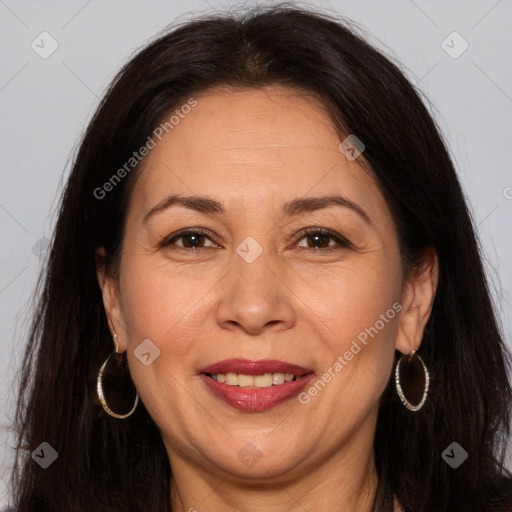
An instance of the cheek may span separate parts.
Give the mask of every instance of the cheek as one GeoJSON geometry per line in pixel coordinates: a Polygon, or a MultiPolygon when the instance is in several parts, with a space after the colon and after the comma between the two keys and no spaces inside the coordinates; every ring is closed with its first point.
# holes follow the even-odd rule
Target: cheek
{"type": "Polygon", "coordinates": [[[171,266],[157,262],[156,258],[129,255],[125,258],[121,283],[121,306],[127,332],[128,343],[131,349],[135,348],[136,344],[147,338],[151,339],[163,350],[166,344],[172,342],[174,355],[178,356],[185,351],[188,345],[186,338],[181,331],[187,326],[196,325],[192,320],[203,296],[207,283],[203,285],[191,276],[171,266]]]}
{"type": "Polygon", "coordinates": [[[353,338],[366,328],[374,325],[376,321],[390,309],[388,316],[393,320],[396,316],[396,310],[391,307],[401,300],[401,271],[398,262],[386,261],[376,258],[369,258],[365,261],[361,260],[344,266],[340,271],[330,273],[329,279],[325,280],[320,291],[324,297],[323,301],[326,321],[335,326],[333,330],[337,333],[341,333],[344,340],[353,338]]]}
{"type": "Polygon", "coordinates": [[[184,390],[184,385],[195,362],[192,358],[194,342],[200,335],[191,328],[199,325],[199,331],[203,325],[194,318],[199,313],[195,310],[204,292],[201,286],[185,285],[191,281],[184,277],[182,272],[171,271],[169,266],[155,265],[150,257],[128,255],[123,262],[121,281],[121,308],[126,330],[126,339],[130,372],[141,399],[155,422],[171,430],[177,429],[181,419],[176,416],[169,416],[168,409],[184,411],[190,398],[184,390]],[[136,356],[142,352],[139,348],[143,342],[148,347],[150,364],[146,364],[136,356]],[[146,340],[150,340],[153,345],[149,344],[146,340]]]}
{"type": "Polygon", "coordinates": [[[325,338],[324,344],[318,346],[317,357],[321,359],[321,369],[317,378],[329,383],[325,385],[316,381],[301,397],[302,403],[309,403],[316,416],[328,423],[333,418],[341,430],[349,429],[363,420],[375,407],[389,380],[393,363],[400,305],[396,284],[379,274],[378,276],[367,274],[364,278],[360,275],[338,282],[331,299],[336,304],[331,307],[329,319],[329,335],[325,338]]]}
{"type": "Polygon", "coordinates": [[[197,361],[201,353],[197,343],[204,335],[205,317],[212,308],[213,294],[207,293],[218,280],[209,272],[212,282],[201,279],[191,266],[187,269],[181,269],[145,254],[127,253],[123,261],[121,272],[121,308],[127,335],[126,341],[131,375],[140,397],[156,423],[172,430],[177,429],[184,415],[169,415],[168,410],[187,410],[190,406],[190,397],[186,390],[195,381],[197,361]],[[138,348],[143,341],[148,339],[158,348],[157,357],[147,366],[137,358],[138,348]]]}
{"type": "MultiPolygon", "coordinates": [[[[392,262],[376,259],[370,264],[346,266],[342,273],[338,273],[330,280],[327,306],[325,310],[325,322],[329,327],[330,332],[328,345],[323,361],[327,369],[337,362],[336,373],[343,376],[340,380],[360,383],[356,386],[350,386],[350,395],[357,395],[357,389],[361,390],[373,388],[376,396],[383,390],[388,379],[394,356],[399,314],[401,310],[401,268],[398,260],[392,262]]],[[[359,398],[365,400],[364,395],[359,398]]]]}

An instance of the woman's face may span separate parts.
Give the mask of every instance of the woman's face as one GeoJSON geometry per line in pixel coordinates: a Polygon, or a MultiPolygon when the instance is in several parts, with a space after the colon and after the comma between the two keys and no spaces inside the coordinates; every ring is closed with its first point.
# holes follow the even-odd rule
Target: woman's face
{"type": "Polygon", "coordinates": [[[370,454],[379,399],[390,377],[395,347],[407,353],[418,346],[421,335],[407,318],[413,296],[403,278],[396,232],[390,211],[376,184],[355,159],[348,159],[339,149],[340,140],[323,106],[314,97],[276,86],[262,89],[229,90],[220,88],[195,97],[197,103],[149,153],[129,203],[118,281],[108,277],[103,288],[105,303],[117,331],[120,351],[127,350],[131,374],[142,401],[160,429],[173,466],[241,477],[266,478],[269,474],[292,478],[311,471],[330,458],[353,460],[370,454]],[[281,383],[286,372],[303,377],[297,381],[281,383]],[[221,374],[216,381],[205,373],[221,374]],[[321,233],[305,233],[309,227],[321,233]]]}

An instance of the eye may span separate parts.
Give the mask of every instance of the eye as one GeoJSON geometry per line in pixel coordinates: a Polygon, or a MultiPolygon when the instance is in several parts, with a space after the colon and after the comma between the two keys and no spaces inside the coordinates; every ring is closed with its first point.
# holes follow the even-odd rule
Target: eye
{"type": "Polygon", "coordinates": [[[212,241],[205,231],[201,230],[190,230],[188,231],[183,231],[170,237],[164,239],[157,244],[161,248],[172,245],[176,245],[181,248],[188,250],[200,249],[202,248],[213,247],[216,245],[214,244],[204,246],[205,241],[208,240],[212,241]],[[175,242],[179,240],[183,241],[180,244],[175,242]]]}
{"type": "Polygon", "coordinates": [[[349,241],[337,233],[325,229],[313,228],[309,228],[302,232],[302,236],[300,240],[306,239],[307,244],[306,246],[298,244],[298,247],[303,247],[312,248],[315,250],[323,251],[327,250],[328,251],[343,248],[349,248],[353,245],[349,241]],[[331,240],[335,243],[330,244],[331,240]]]}
{"type": "MultiPolygon", "coordinates": [[[[308,248],[321,252],[336,250],[342,248],[349,248],[353,245],[338,233],[325,229],[313,228],[309,228],[302,231],[299,241],[306,240],[307,246],[297,244],[297,247],[308,248]]],[[[207,231],[199,229],[183,231],[165,238],[158,244],[159,249],[173,245],[186,250],[190,250],[205,249],[211,247],[219,247],[212,240],[207,231]],[[205,241],[210,241],[210,245],[205,245],[205,241]],[[182,243],[177,243],[180,239],[182,243]]]]}

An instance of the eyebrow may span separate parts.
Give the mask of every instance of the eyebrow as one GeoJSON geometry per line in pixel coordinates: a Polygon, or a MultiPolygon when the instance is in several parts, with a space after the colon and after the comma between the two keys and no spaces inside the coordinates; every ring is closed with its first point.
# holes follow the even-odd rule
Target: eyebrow
{"type": "MultiPolygon", "coordinates": [[[[373,225],[373,222],[363,208],[356,203],[344,197],[336,195],[321,197],[310,197],[294,199],[284,204],[282,211],[282,216],[291,216],[306,212],[310,212],[330,207],[337,206],[348,208],[357,213],[368,225],[373,225]]],[[[144,217],[143,222],[147,223],[151,217],[173,206],[178,205],[205,214],[221,214],[225,213],[222,204],[216,200],[210,198],[198,196],[181,197],[177,195],[171,195],[163,200],[151,209],[144,217]]]]}

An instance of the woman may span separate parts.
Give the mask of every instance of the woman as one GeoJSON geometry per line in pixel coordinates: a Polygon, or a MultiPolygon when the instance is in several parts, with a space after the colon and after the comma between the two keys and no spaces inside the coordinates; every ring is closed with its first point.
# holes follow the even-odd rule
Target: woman
{"type": "Polygon", "coordinates": [[[23,370],[17,419],[20,431],[14,486],[17,511],[300,511],[512,511],[511,474],[504,468],[512,394],[507,372],[510,361],[493,310],[474,231],[458,178],[442,139],[417,93],[394,64],[360,38],[344,21],[282,5],[235,16],[201,18],[169,31],[137,54],[115,78],[87,130],[66,187],[23,370]]]}

